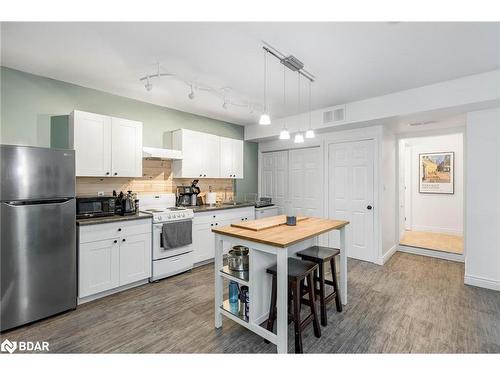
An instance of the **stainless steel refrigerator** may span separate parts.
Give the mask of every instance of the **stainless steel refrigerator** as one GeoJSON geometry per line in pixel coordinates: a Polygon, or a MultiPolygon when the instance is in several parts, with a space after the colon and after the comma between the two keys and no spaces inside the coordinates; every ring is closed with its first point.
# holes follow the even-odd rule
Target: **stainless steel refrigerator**
{"type": "Polygon", "coordinates": [[[4,331],[31,322],[68,310],[76,308],[77,294],[77,278],[75,180],[75,164],[74,151],[34,147],[7,145],[0,145],[0,162],[1,166],[0,179],[0,213],[1,273],[0,330],[4,331]]]}

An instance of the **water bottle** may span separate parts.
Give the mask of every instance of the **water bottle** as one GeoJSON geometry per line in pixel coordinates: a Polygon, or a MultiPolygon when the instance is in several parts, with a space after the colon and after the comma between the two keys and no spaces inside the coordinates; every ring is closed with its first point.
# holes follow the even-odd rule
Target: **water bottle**
{"type": "Polygon", "coordinates": [[[240,292],[240,297],[241,303],[243,307],[243,316],[248,322],[249,316],[249,290],[247,286],[242,286],[240,292]]]}
{"type": "Polygon", "coordinates": [[[239,312],[239,286],[237,282],[231,280],[229,283],[229,302],[231,313],[236,314],[240,313],[239,312]]]}

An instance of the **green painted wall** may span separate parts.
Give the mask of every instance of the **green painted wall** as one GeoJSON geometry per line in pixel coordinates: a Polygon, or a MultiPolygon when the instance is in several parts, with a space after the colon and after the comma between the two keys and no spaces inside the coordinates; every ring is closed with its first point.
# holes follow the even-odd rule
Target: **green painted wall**
{"type": "MultiPolygon", "coordinates": [[[[74,109],[136,120],[143,122],[143,142],[145,146],[158,147],[169,146],[169,132],[176,129],[183,128],[239,139],[243,139],[245,129],[241,126],[131,99],[76,85],[7,68],[1,66],[0,75],[0,129],[1,143],[50,147],[51,142],[59,142],[67,135],[62,133],[51,133],[51,124],[64,122],[68,114],[74,109]]],[[[244,154],[244,170],[245,178],[236,182],[237,193],[257,193],[257,144],[245,141],[244,154]]]]}

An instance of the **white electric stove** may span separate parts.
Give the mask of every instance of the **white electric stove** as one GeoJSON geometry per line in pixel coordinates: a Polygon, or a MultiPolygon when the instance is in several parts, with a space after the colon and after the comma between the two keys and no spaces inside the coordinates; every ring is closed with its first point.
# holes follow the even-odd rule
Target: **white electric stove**
{"type": "Polygon", "coordinates": [[[194,261],[192,239],[192,220],[194,213],[192,209],[181,207],[175,207],[176,198],[174,194],[165,193],[161,194],[145,194],[139,195],[139,199],[140,211],[153,215],[153,220],[152,272],[152,276],[149,281],[155,281],[184,272],[188,270],[192,269],[194,261]],[[167,226],[166,231],[170,233],[169,241],[164,241],[163,234],[163,225],[167,226]],[[179,230],[168,231],[168,226],[176,226],[179,230]],[[190,236],[187,237],[185,232],[187,228],[191,228],[190,236]],[[166,245],[166,243],[176,243],[173,247],[166,245]]]}

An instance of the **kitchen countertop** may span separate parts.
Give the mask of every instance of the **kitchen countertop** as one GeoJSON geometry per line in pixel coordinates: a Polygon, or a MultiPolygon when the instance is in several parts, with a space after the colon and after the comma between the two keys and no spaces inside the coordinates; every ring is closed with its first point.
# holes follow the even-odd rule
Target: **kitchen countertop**
{"type": "Polygon", "coordinates": [[[138,214],[125,216],[117,215],[102,217],[98,217],[83,219],[77,219],[76,222],[78,226],[94,225],[99,224],[110,223],[114,222],[127,221],[145,219],[152,218],[151,214],[141,212],[138,214]]]}
{"type": "MultiPolygon", "coordinates": [[[[297,222],[296,226],[292,226],[282,225],[262,230],[257,230],[244,229],[232,226],[227,226],[211,230],[213,232],[219,234],[256,242],[283,248],[288,247],[296,243],[332,230],[340,229],[350,223],[347,221],[326,219],[313,217],[309,217],[305,219],[297,222]]],[[[247,225],[269,219],[269,218],[252,221],[244,222],[247,225]]]]}
{"type": "Polygon", "coordinates": [[[212,211],[219,210],[233,209],[245,207],[253,207],[255,206],[255,202],[244,202],[246,203],[226,204],[221,204],[213,206],[208,205],[204,205],[192,207],[193,211],[196,213],[212,211]]]}

